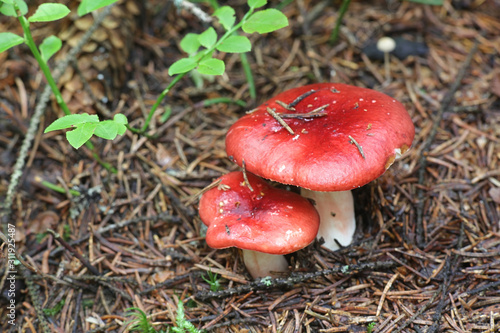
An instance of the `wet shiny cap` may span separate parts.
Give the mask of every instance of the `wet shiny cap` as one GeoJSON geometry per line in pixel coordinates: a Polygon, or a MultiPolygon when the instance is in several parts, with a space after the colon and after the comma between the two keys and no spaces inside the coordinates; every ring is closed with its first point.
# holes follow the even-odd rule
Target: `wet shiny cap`
{"type": "Polygon", "coordinates": [[[370,89],[335,83],[322,83],[309,85],[288,90],[271,99],[237,121],[230,128],[226,137],[226,150],[229,158],[241,166],[244,159],[248,171],[264,178],[317,191],[343,191],[362,186],[382,175],[389,166],[411,146],[415,133],[414,125],[408,113],[402,104],[389,96],[370,89]]]}
{"type": "Polygon", "coordinates": [[[319,226],[319,216],[316,210],[308,200],[295,193],[272,187],[260,178],[247,172],[247,177],[250,187],[246,182],[242,172],[232,172],[221,177],[219,185],[202,194],[199,205],[199,214],[204,224],[208,226],[206,237],[207,244],[213,248],[237,247],[241,249],[250,250],[272,254],[288,254],[303,248],[310,244],[316,236],[319,226]]]}

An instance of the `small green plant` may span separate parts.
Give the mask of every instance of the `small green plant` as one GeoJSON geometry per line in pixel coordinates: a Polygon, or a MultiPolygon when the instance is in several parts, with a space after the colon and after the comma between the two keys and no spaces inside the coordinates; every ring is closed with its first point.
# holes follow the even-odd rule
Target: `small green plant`
{"type": "Polygon", "coordinates": [[[268,287],[272,285],[272,278],[269,276],[267,276],[263,278],[262,277],[261,281],[264,285],[268,286],[268,287]]]}
{"type": "Polygon", "coordinates": [[[53,308],[44,308],[43,311],[45,315],[50,316],[54,316],[58,314],[62,309],[65,303],[65,299],[63,299],[57,303],[53,308]]]}
{"type": "Polygon", "coordinates": [[[131,321],[127,324],[132,324],[129,328],[130,331],[134,332],[149,333],[165,333],[169,332],[180,333],[203,333],[204,331],[198,329],[190,322],[185,318],[183,302],[179,300],[178,304],[176,320],[176,327],[170,327],[166,330],[156,330],[151,323],[145,312],[138,308],[131,308],[127,309],[127,316],[130,317],[131,316],[136,318],[131,321]]]}
{"type": "Polygon", "coordinates": [[[69,241],[71,240],[71,236],[72,234],[70,226],[68,224],[64,224],[66,225],[63,225],[63,230],[62,239],[65,241],[69,241]]]}
{"type": "Polygon", "coordinates": [[[196,68],[201,74],[212,75],[222,75],[225,70],[225,66],[224,61],[214,57],[214,50],[227,53],[241,53],[251,51],[251,41],[245,36],[234,35],[241,27],[243,31],[250,34],[256,32],[261,34],[271,32],[282,28],[288,25],[288,21],[285,15],[278,10],[271,8],[255,12],[255,9],[262,7],[268,2],[265,0],[248,0],[249,11],[244,16],[239,23],[235,24],[236,21],[234,9],[228,6],[224,6],[215,10],[214,15],[226,31],[224,35],[219,39],[214,28],[210,27],[200,34],[189,33],[180,41],[180,48],[190,56],[183,58],[173,63],[168,71],[169,75],[181,74],[186,73],[196,68]]]}
{"type": "Polygon", "coordinates": [[[98,116],[85,113],[81,114],[73,114],[62,117],[56,120],[45,129],[44,133],[52,131],[71,128],[72,130],[66,132],[66,137],[68,141],[73,147],[77,149],[87,142],[93,135],[106,139],[111,140],[115,139],[117,135],[122,135],[126,132],[127,118],[122,114],[116,114],[112,120],[99,121],[98,116]]]}
{"type": "Polygon", "coordinates": [[[203,280],[207,282],[209,284],[211,292],[216,292],[220,290],[221,286],[220,287],[220,282],[216,273],[212,273],[212,272],[210,269],[207,273],[208,277],[202,276],[203,280]]]}
{"type": "Polygon", "coordinates": [[[205,331],[199,330],[190,322],[185,318],[183,302],[179,300],[178,305],[177,311],[176,322],[177,327],[175,327],[171,328],[172,332],[177,333],[183,333],[187,332],[192,333],[202,333],[205,331]]]}
{"type": "Polygon", "coordinates": [[[181,40],[180,45],[181,49],[189,55],[175,62],[170,66],[168,71],[169,75],[175,76],[168,86],[163,90],[152,107],[141,130],[131,129],[133,132],[144,133],[148,128],[151,120],[156,110],[164,98],[170,91],[175,84],[186,74],[195,69],[201,74],[210,75],[222,75],[225,71],[225,64],[223,60],[214,57],[216,51],[228,53],[243,53],[251,50],[251,42],[247,37],[236,35],[240,28],[246,33],[250,34],[256,32],[262,34],[271,32],[282,28],[288,25],[288,20],[285,15],[278,10],[272,8],[256,11],[267,4],[267,0],[247,0],[249,10],[238,23],[236,23],[235,10],[229,6],[218,7],[213,14],[225,30],[225,32],[219,39],[216,30],[212,27],[199,34],[193,33],[189,33],[181,40]]]}
{"type": "Polygon", "coordinates": [[[367,327],[367,333],[372,333],[374,328],[375,328],[376,324],[375,322],[372,322],[368,324],[367,327]]]}
{"type": "MultiPolygon", "coordinates": [[[[96,115],[91,116],[87,114],[79,115],[72,114],[63,99],[60,91],[53,77],[48,64],[49,59],[62,48],[62,41],[54,35],[46,37],[38,47],[32,37],[30,23],[58,21],[68,15],[70,11],[67,6],[57,3],[44,3],[38,6],[34,14],[27,18],[28,6],[24,0],[0,0],[0,14],[17,18],[24,32],[24,36],[20,36],[11,32],[0,32],[0,53],[24,42],[28,46],[40,67],[59,105],[66,116],[57,120],[44,131],[47,132],[60,129],[71,128],[76,128],[66,133],[68,141],[74,148],[78,148],[85,144],[92,150],[94,146],[88,141],[93,135],[112,140],[118,135],[123,135],[128,122],[125,116],[118,113],[113,120],[100,121],[96,115]]],[[[83,0],[79,6],[77,12],[81,16],[116,2],[118,0],[83,0]]]]}
{"type": "MultiPolygon", "coordinates": [[[[169,69],[169,75],[175,76],[168,86],[159,96],[150,111],[141,129],[136,129],[128,126],[127,118],[123,114],[118,114],[111,120],[100,121],[96,115],[80,114],[72,114],[65,103],[48,66],[48,60],[62,48],[62,42],[57,36],[49,36],[37,47],[31,35],[30,23],[56,21],[66,16],[71,12],[66,5],[55,3],[42,3],[29,18],[24,17],[28,12],[28,6],[24,0],[0,0],[0,13],[9,16],[17,17],[23,29],[24,37],[18,35],[11,32],[0,32],[0,53],[24,42],[30,48],[55,96],[58,103],[65,115],[46,128],[45,132],[66,129],[73,129],[65,133],[68,141],[76,150],[84,144],[93,151],[93,146],[89,140],[94,135],[106,139],[112,140],[118,135],[123,135],[127,128],[136,133],[145,133],[156,110],[166,95],[179,80],[186,74],[195,69],[201,74],[210,75],[222,75],[226,69],[224,61],[215,57],[215,51],[229,53],[244,53],[251,50],[251,42],[247,37],[238,35],[237,31],[241,28],[244,32],[250,34],[256,32],[261,34],[275,31],[288,25],[288,21],[285,15],[278,10],[272,8],[255,11],[267,4],[267,0],[248,0],[249,10],[237,24],[233,7],[226,6],[218,7],[213,14],[226,32],[219,38],[215,29],[211,27],[199,34],[189,33],[181,40],[179,47],[189,55],[173,63],[169,69]]],[[[118,0],[82,0],[77,11],[78,15],[82,16],[116,2],[118,0]]],[[[94,153],[95,158],[110,169],[113,169],[103,163],[94,153]]],[[[217,7],[213,0],[213,7],[217,7]]]]}
{"type": "Polygon", "coordinates": [[[149,319],[145,313],[141,309],[133,307],[126,310],[128,311],[126,314],[127,317],[136,317],[131,321],[127,324],[132,324],[129,328],[130,332],[153,333],[159,333],[162,331],[157,331],[151,324],[149,319]]]}

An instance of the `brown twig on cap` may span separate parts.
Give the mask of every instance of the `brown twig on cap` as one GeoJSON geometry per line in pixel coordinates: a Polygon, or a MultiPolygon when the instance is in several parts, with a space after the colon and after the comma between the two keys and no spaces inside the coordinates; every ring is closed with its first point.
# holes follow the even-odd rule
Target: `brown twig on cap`
{"type": "Polygon", "coordinates": [[[244,113],[248,114],[251,114],[258,110],[260,108],[255,108],[250,110],[249,110],[244,113]]]}
{"type": "Polygon", "coordinates": [[[254,191],[252,187],[249,182],[246,172],[246,165],[244,159],[242,161],[243,176],[245,183],[251,192],[253,192],[254,191]]]}
{"type": "Polygon", "coordinates": [[[278,115],[282,118],[288,118],[286,119],[295,118],[301,119],[308,118],[313,118],[326,116],[326,114],[324,111],[325,108],[329,106],[329,104],[325,104],[325,105],[319,107],[309,112],[305,113],[284,114],[279,113],[281,114],[278,115]]]}
{"type": "Polygon", "coordinates": [[[365,159],[366,159],[364,152],[362,148],[356,141],[352,136],[348,135],[348,136],[351,141],[351,143],[353,143],[358,149],[360,153],[364,160],[365,159]]]}
{"type": "Polygon", "coordinates": [[[276,100],[275,103],[281,106],[287,110],[291,111],[295,111],[295,108],[293,107],[289,107],[291,106],[279,100],[276,100]]]}
{"type": "Polygon", "coordinates": [[[187,206],[191,204],[199,197],[204,193],[211,189],[219,186],[222,180],[218,179],[199,191],[200,192],[198,192],[190,197],[185,203],[186,207],[187,206]]]}
{"type": "Polygon", "coordinates": [[[289,108],[293,108],[301,101],[308,96],[312,94],[317,92],[317,90],[311,90],[299,96],[293,101],[289,104],[288,105],[289,108]]]}
{"type": "Polygon", "coordinates": [[[272,109],[268,107],[267,108],[267,112],[285,128],[290,134],[295,135],[294,131],[293,131],[287,123],[272,109]]]}

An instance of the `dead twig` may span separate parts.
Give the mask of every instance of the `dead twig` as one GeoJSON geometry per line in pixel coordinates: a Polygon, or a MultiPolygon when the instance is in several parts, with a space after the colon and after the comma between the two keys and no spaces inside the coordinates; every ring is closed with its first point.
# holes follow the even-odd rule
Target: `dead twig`
{"type": "Polygon", "coordinates": [[[292,287],[295,284],[319,277],[326,276],[332,274],[342,274],[347,275],[362,271],[372,271],[376,269],[389,268],[393,267],[397,264],[392,261],[383,261],[381,262],[373,262],[349,265],[338,265],[332,268],[314,272],[301,274],[295,273],[291,276],[286,278],[262,279],[234,288],[229,288],[216,292],[199,292],[194,297],[203,301],[212,298],[222,298],[257,290],[263,290],[279,288],[280,289],[292,287]]]}
{"type": "Polygon", "coordinates": [[[248,179],[246,171],[246,166],[244,158],[242,161],[242,169],[244,180],[246,185],[252,193],[254,191],[248,179]]]}
{"type": "Polygon", "coordinates": [[[289,109],[290,108],[293,108],[304,99],[310,95],[317,92],[317,90],[311,90],[297,97],[295,100],[288,104],[289,109]]]}
{"type": "Polygon", "coordinates": [[[280,118],[291,119],[304,119],[322,117],[328,115],[324,111],[325,108],[329,106],[329,104],[325,104],[325,105],[319,107],[309,112],[305,113],[289,113],[291,114],[285,113],[279,113],[280,118]]]}
{"type": "Polygon", "coordinates": [[[47,232],[53,235],[56,241],[58,242],[65,248],[83,264],[92,274],[97,275],[101,275],[101,274],[95,267],[91,265],[89,261],[84,258],[83,257],[78,251],[64,240],[61,238],[60,234],[57,233],[51,229],[47,229],[47,232]]]}
{"type": "Polygon", "coordinates": [[[294,132],[286,122],[272,109],[268,107],[266,108],[267,112],[276,120],[277,120],[280,125],[286,129],[289,133],[293,135],[295,134],[294,132]]]}
{"type": "Polygon", "coordinates": [[[351,142],[352,143],[356,146],[360,153],[364,160],[365,159],[366,159],[363,149],[354,138],[350,135],[348,135],[349,138],[351,142]]]}

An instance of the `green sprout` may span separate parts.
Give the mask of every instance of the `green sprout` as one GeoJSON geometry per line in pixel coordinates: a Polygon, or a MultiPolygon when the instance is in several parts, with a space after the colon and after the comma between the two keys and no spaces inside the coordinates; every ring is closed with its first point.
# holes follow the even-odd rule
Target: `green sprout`
{"type": "Polygon", "coordinates": [[[58,314],[62,309],[65,303],[65,299],[62,299],[61,301],[57,303],[54,307],[50,308],[44,308],[43,311],[45,315],[50,316],[54,316],[58,314]]]}
{"type": "Polygon", "coordinates": [[[131,316],[135,318],[126,323],[132,325],[128,328],[131,332],[150,333],[166,333],[170,332],[179,333],[203,333],[204,331],[198,329],[190,322],[185,318],[183,302],[179,300],[178,304],[176,320],[176,327],[168,327],[166,331],[164,330],[156,330],[153,326],[150,320],[146,314],[141,309],[137,308],[128,308],[126,314],[129,318],[131,316]]]}
{"type": "MultiPolygon", "coordinates": [[[[66,5],[57,3],[41,3],[30,17],[25,16],[28,12],[27,2],[23,0],[0,0],[0,14],[17,18],[24,32],[24,37],[11,32],[0,32],[0,53],[20,44],[26,44],[38,63],[59,105],[66,116],[58,119],[47,128],[44,132],[69,128],[74,128],[66,133],[67,140],[76,150],[84,144],[92,150],[93,146],[88,140],[94,135],[105,139],[112,140],[118,135],[123,135],[128,123],[127,118],[121,114],[117,114],[114,119],[100,122],[96,115],[90,116],[86,114],[72,114],[64,100],[48,64],[49,59],[62,48],[62,40],[53,35],[47,37],[37,46],[32,36],[30,25],[40,22],[50,22],[60,20],[69,14],[70,10],[66,5]]],[[[115,2],[118,0],[83,0],[79,5],[77,12],[80,17],[115,2]]]]}
{"type": "Polygon", "coordinates": [[[272,285],[272,278],[269,276],[267,276],[263,278],[262,277],[261,281],[264,285],[268,286],[268,287],[272,285]]]}
{"type": "Polygon", "coordinates": [[[221,286],[220,287],[220,282],[218,278],[218,274],[214,273],[210,270],[207,272],[208,278],[207,278],[203,275],[202,277],[204,281],[205,281],[209,284],[211,292],[216,292],[220,290],[221,286]]]}

